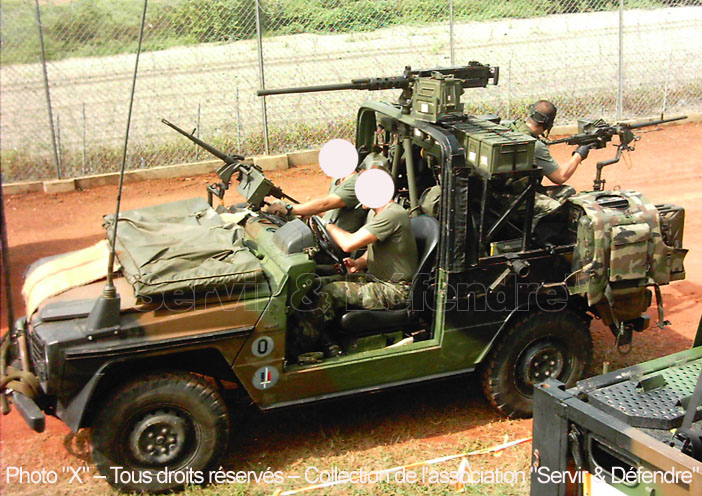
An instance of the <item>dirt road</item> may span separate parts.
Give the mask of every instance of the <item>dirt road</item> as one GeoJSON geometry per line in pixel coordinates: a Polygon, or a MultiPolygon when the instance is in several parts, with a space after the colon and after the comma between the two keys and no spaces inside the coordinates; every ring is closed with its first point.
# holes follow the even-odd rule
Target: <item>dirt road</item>
{"type": "MultiPolygon", "coordinates": [[[[350,469],[381,469],[501,443],[505,435],[512,439],[530,435],[530,420],[507,421],[491,410],[480,395],[477,377],[468,377],[298,410],[263,415],[249,406],[237,406],[236,428],[224,466],[228,470],[280,470],[293,475],[302,475],[308,467],[350,469]]],[[[612,335],[597,321],[592,326],[596,346],[595,359],[589,374],[598,374],[603,360],[611,361],[613,370],[689,347],[702,311],[702,190],[702,124],[690,124],[644,134],[631,158],[631,169],[624,162],[605,169],[607,185],[642,191],[655,203],[675,203],[686,207],[685,245],[690,251],[686,259],[687,279],[663,288],[670,327],[662,331],[653,329],[635,337],[633,353],[622,356],[612,349],[612,335]]],[[[90,245],[105,236],[100,224],[102,215],[114,211],[115,187],[103,187],[55,196],[32,194],[7,197],[5,207],[8,222],[16,315],[21,315],[23,310],[19,295],[22,273],[37,258],[90,245]]],[[[96,473],[88,461],[86,448],[87,432],[72,434],[59,422],[49,417],[45,434],[33,434],[15,411],[2,419],[0,482],[3,495],[47,494],[89,494],[110,492],[106,484],[91,477],[96,473]],[[60,476],[58,484],[6,483],[6,468],[21,466],[28,470],[56,470],[60,476]],[[69,482],[71,473],[62,473],[63,466],[75,468],[88,466],[81,483],[69,482]]],[[[125,185],[122,208],[126,209],[202,195],[211,177],[203,176],[181,180],[167,180],[125,185]]],[[[273,173],[269,177],[295,198],[304,199],[326,192],[327,178],[314,166],[273,173]]],[[[526,445],[514,448],[499,458],[492,457],[471,461],[474,470],[502,469],[520,471],[528,470],[530,447],[526,445]]],[[[579,168],[570,184],[579,189],[591,188],[595,162],[613,154],[613,149],[597,151],[579,168]]],[[[206,489],[191,489],[187,494],[273,494],[274,487],[248,484],[206,489]]],[[[380,485],[338,489],[326,494],[398,494],[398,487],[380,485]]],[[[527,494],[527,484],[478,486],[475,493],[527,494]]],[[[444,494],[448,486],[439,484],[420,487],[405,485],[403,494],[444,494]]],[[[559,162],[570,156],[570,147],[561,146],[554,151],[559,162]]],[[[306,484],[301,480],[290,480],[285,487],[299,487],[306,484]]],[[[227,203],[237,201],[236,195],[228,192],[227,203]]],[[[456,470],[456,464],[448,463],[441,470],[456,470]]],[[[5,327],[5,307],[1,321],[5,327]]]]}

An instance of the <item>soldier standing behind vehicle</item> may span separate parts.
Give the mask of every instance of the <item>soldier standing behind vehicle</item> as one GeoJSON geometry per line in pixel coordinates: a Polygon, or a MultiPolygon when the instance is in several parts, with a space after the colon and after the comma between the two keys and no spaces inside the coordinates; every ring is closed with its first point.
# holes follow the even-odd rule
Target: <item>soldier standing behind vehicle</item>
{"type": "MultiPolygon", "coordinates": [[[[301,320],[301,334],[311,337],[321,334],[321,343],[327,356],[338,356],[342,351],[323,328],[334,319],[338,310],[353,307],[374,310],[391,309],[407,303],[412,279],[417,269],[418,261],[417,249],[408,212],[390,199],[381,205],[370,209],[367,223],[355,232],[349,232],[334,224],[326,224],[329,234],[342,250],[348,253],[367,247],[363,255],[355,259],[345,258],[344,262],[350,275],[345,277],[335,276],[324,278],[321,290],[312,296],[312,304],[301,320]]],[[[390,181],[390,176],[383,172],[390,181]]]]}
{"type": "Polygon", "coordinates": [[[530,106],[528,116],[524,120],[518,119],[510,126],[516,131],[531,135],[538,140],[535,147],[535,165],[542,168],[546,177],[557,185],[562,185],[573,175],[580,163],[588,157],[590,147],[586,145],[579,146],[572,155],[570,160],[561,167],[553,158],[545,143],[541,140],[541,136],[547,136],[552,128],[556,116],[557,110],[553,103],[546,100],[539,100],[530,106]]]}

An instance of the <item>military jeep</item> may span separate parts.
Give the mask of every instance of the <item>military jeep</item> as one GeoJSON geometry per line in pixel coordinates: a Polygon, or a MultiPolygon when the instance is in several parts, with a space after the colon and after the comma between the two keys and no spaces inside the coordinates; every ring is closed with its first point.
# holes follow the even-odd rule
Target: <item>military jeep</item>
{"type": "Polygon", "coordinates": [[[340,357],[327,358],[315,353],[296,354],[289,345],[298,315],[323,274],[343,269],[343,255],[318,219],[285,219],[266,213],[262,207],[272,197],[287,197],[255,165],[207,148],[226,162],[218,171],[221,181],[208,187],[209,201],[193,199],[120,213],[115,237],[115,216],[106,216],[107,240],[104,245],[39,261],[28,272],[24,290],[28,311],[5,340],[2,367],[14,405],[37,432],[43,430],[45,414],[56,416],[74,431],[91,427],[93,459],[98,469],[115,488],[166,492],[179,484],[156,480],[158,471],[201,471],[215,466],[226,449],[231,424],[221,392],[224,382],[235,385],[263,411],[293,406],[478,371],[488,401],[507,416],[530,416],[534,385],[550,377],[572,387],[587,368],[592,356],[591,319],[600,319],[612,329],[616,347],[630,346],[633,332],[646,330],[653,288],[684,277],[682,239],[684,210],[670,205],[654,207],[640,192],[596,190],[573,195],[552,211],[536,217],[533,210],[543,171],[533,165],[535,139],[503,127],[494,116],[467,116],[459,99],[464,89],[498,83],[498,68],[472,63],[466,67],[406,72],[403,77],[357,80],[351,85],[363,89],[402,88],[399,103],[368,102],[358,110],[355,144],[361,161],[372,152],[386,157],[397,186],[396,201],[410,210],[420,261],[406,307],[383,310],[347,309],[330,328],[344,350],[340,357]],[[108,249],[114,249],[119,266],[110,295],[103,291],[105,271],[86,274],[86,267],[102,266],[108,249]],[[212,208],[214,196],[223,198],[231,182],[246,199],[246,205],[212,208]],[[124,482],[109,468],[118,466],[137,475],[124,482]]]}

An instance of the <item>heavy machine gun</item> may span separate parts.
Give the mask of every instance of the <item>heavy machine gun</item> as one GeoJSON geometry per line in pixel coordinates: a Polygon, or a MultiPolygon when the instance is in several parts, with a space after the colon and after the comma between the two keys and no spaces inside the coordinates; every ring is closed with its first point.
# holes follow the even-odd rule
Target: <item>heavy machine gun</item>
{"type": "Polygon", "coordinates": [[[240,155],[228,155],[180,128],[166,119],[161,119],[162,122],[209,152],[216,157],[224,161],[224,165],[215,171],[222,182],[212,184],[207,187],[208,201],[212,206],[213,195],[222,200],[226,191],[230,185],[232,177],[235,173],[239,173],[239,184],[237,191],[245,197],[250,208],[257,210],[263,205],[265,196],[272,196],[279,199],[286,199],[294,203],[299,203],[294,199],[285,193],[265,177],[261,169],[255,165],[241,162],[246,158],[240,155]]]}
{"type": "Polygon", "coordinates": [[[601,178],[602,169],[606,166],[619,162],[623,151],[634,151],[632,143],[640,138],[634,134],[633,130],[675,121],[687,118],[687,116],[656,120],[635,124],[622,123],[611,125],[601,119],[592,120],[578,119],[578,134],[564,138],[547,142],[549,146],[554,144],[565,143],[576,146],[587,145],[595,149],[605,148],[616,134],[619,138],[619,143],[617,147],[617,152],[614,158],[597,163],[597,171],[593,186],[593,191],[602,191],[606,181],[601,178]]]}
{"type": "Polygon", "coordinates": [[[409,114],[418,119],[434,122],[441,116],[448,113],[462,113],[463,107],[460,98],[464,88],[472,88],[485,87],[489,84],[497,85],[499,78],[499,68],[472,61],[466,66],[413,70],[408,65],[401,76],[355,79],[348,83],[261,90],[257,91],[258,96],[278,95],[343,90],[364,90],[373,91],[391,89],[402,89],[398,102],[404,114],[409,114]]]}

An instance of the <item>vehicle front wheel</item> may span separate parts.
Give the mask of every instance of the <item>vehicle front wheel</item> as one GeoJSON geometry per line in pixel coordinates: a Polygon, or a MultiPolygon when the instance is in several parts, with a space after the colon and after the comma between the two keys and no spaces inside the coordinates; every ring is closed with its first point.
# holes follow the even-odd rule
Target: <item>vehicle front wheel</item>
{"type": "Polygon", "coordinates": [[[532,415],[533,407],[533,391],[535,385],[549,378],[556,378],[568,387],[572,387],[588,367],[592,357],[592,339],[586,321],[578,314],[569,310],[555,312],[541,311],[533,313],[518,321],[499,340],[485,361],[482,372],[482,385],[485,396],[494,407],[509,417],[527,417],[532,415]]]}
{"type": "Polygon", "coordinates": [[[201,377],[185,372],[159,372],[146,375],[125,384],[97,411],[92,427],[92,458],[99,471],[112,486],[121,490],[132,491],[165,492],[180,488],[187,484],[207,482],[207,470],[215,465],[225,450],[229,434],[229,418],[226,406],[219,392],[201,377]]]}

